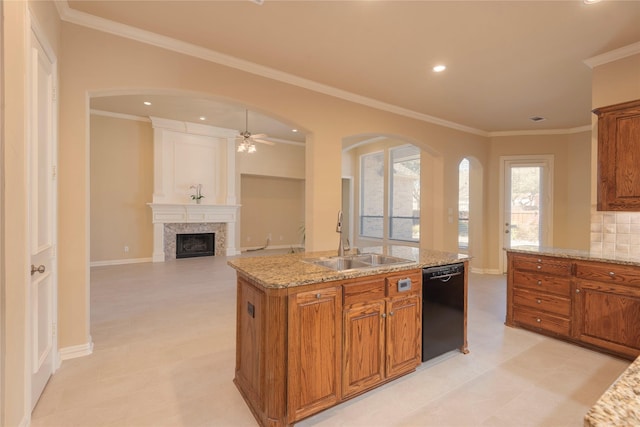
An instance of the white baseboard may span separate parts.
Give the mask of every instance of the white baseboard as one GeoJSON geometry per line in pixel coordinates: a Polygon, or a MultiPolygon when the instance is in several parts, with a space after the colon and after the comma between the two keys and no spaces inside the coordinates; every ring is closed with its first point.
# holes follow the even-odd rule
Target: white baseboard
{"type": "Polygon", "coordinates": [[[127,264],[142,263],[151,262],[154,260],[151,258],[137,258],[135,259],[122,259],[118,260],[98,261],[90,262],[90,267],[105,266],[118,265],[127,264]]]}
{"type": "Polygon", "coordinates": [[[87,356],[92,354],[93,350],[93,343],[91,339],[88,343],[74,346],[64,347],[59,350],[60,358],[62,360],[67,360],[75,358],[87,356]]]}
{"type": "Polygon", "coordinates": [[[262,250],[286,249],[297,249],[304,248],[298,244],[293,244],[295,245],[270,245],[265,248],[261,247],[241,247],[241,252],[251,251],[262,250]]]}

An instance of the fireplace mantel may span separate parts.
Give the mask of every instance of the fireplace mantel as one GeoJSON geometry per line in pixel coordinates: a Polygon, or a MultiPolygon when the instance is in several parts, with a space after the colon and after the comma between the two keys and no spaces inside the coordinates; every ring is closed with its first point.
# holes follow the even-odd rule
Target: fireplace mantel
{"type": "Polygon", "coordinates": [[[164,224],[212,223],[224,223],[227,227],[227,236],[229,236],[226,242],[226,255],[230,256],[239,254],[234,245],[235,227],[237,220],[240,205],[185,204],[155,203],[148,203],[152,211],[152,220],[154,228],[154,239],[153,262],[162,262],[165,260],[164,247],[164,224]]]}

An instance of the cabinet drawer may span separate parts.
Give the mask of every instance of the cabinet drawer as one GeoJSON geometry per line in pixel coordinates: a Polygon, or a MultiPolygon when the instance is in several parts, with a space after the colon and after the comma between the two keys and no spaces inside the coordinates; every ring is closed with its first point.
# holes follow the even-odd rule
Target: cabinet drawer
{"type": "Polygon", "coordinates": [[[569,336],[570,332],[570,322],[568,318],[566,318],[523,308],[514,308],[513,316],[516,323],[562,335],[569,336]]]}
{"type": "Polygon", "coordinates": [[[571,275],[571,261],[569,260],[540,256],[539,257],[533,256],[514,256],[513,263],[514,268],[518,270],[525,270],[551,274],[563,276],[567,276],[571,275]]]}
{"type": "Polygon", "coordinates": [[[352,283],[347,283],[343,285],[344,304],[345,306],[363,302],[368,302],[385,298],[385,280],[382,278],[374,280],[369,280],[352,283]]]}
{"type": "Polygon", "coordinates": [[[392,297],[406,295],[418,292],[421,292],[422,286],[422,271],[411,270],[399,273],[396,275],[389,276],[386,278],[387,292],[387,296],[392,297]],[[411,282],[409,288],[405,288],[399,289],[399,281],[409,279],[411,282]]]}
{"type": "Polygon", "coordinates": [[[529,272],[517,271],[513,273],[513,283],[515,287],[523,288],[527,288],[538,291],[547,292],[569,297],[571,294],[570,278],[554,276],[529,272]]]}
{"type": "Polygon", "coordinates": [[[620,284],[627,284],[640,285],[640,268],[636,267],[614,264],[588,263],[576,263],[576,277],[583,279],[620,284]]]}
{"type": "Polygon", "coordinates": [[[514,305],[526,306],[538,310],[549,312],[563,316],[569,317],[571,309],[571,302],[569,298],[561,297],[541,292],[530,291],[525,289],[514,289],[514,305]]]}

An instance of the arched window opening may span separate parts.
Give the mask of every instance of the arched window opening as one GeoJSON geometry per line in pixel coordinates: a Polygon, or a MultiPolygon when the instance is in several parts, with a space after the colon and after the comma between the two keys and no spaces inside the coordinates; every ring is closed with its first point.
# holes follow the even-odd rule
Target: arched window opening
{"type": "Polygon", "coordinates": [[[469,180],[469,160],[465,158],[459,163],[459,187],[458,210],[458,246],[459,250],[464,252],[468,251],[469,245],[469,180]]]}

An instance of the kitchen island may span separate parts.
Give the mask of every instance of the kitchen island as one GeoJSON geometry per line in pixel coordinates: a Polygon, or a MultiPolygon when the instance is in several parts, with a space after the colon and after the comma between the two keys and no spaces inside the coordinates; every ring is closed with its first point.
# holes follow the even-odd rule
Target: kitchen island
{"type": "MultiPolygon", "coordinates": [[[[421,363],[422,268],[463,262],[467,268],[468,258],[463,255],[398,246],[368,249],[384,256],[404,258],[404,262],[368,266],[364,268],[330,269],[311,261],[336,256],[336,252],[319,252],[232,259],[227,263],[237,271],[237,325],[235,383],[259,423],[264,426],[286,426],[411,372],[421,363]]],[[[467,352],[466,317],[463,351],[467,352]]],[[[465,314],[467,275],[465,267],[465,314]]]]}

